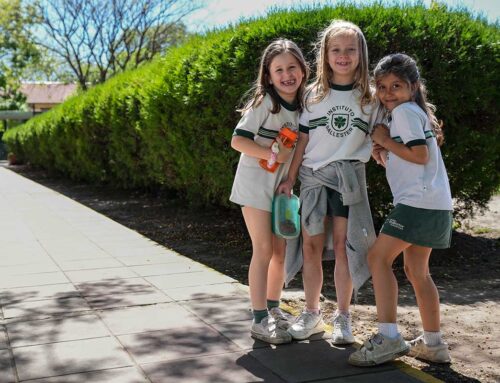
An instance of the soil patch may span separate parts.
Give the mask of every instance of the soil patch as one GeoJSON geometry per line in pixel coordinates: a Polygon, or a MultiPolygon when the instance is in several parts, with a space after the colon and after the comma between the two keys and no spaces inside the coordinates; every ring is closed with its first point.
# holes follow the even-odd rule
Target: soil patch
{"type": "MultiPolygon", "coordinates": [[[[490,209],[463,223],[462,230],[453,232],[452,247],[446,250],[436,250],[431,258],[431,272],[441,294],[443,332],[450,347],[453,363],[445,366],[423,362],[407,357],[402,358],[405,362],[446,382],[500,382],[500,288],[500,245],[500,196],[496,196],[489,205],[490,209]]],[[[234,278],[244,284],[248,283],[247,276],[251,253],[250,241],[239,209],[232,209],[216,207],[200,208],[189,206],[183,201],[171,195],[119,190],[113,188],[90,185],[50,176],[45,171],[23,166],[8,166],[9,169],[65,195],[95,210],[161,244],[234,278]]],[[[407,339],[415,337],[421,327],[418,311],[411,286],[405,279],[402,263],[399,259],[394,265],[400,288],[398,318],[401,331],[407,339]]],[[[363,340],[376,330],[376,315],[372,286],[369,281],[360,291],[358,303],[352,308],[354,332],[358,340],[363,340]]],[[[328,320],[335,310],[335,292],[333,282],[333,262],[325,262],[322,308],[328,320]]],[[[284,301],[293,309],[299,311],[303,307],[301,275],[298,275],[285,292],[284,301]]]]}

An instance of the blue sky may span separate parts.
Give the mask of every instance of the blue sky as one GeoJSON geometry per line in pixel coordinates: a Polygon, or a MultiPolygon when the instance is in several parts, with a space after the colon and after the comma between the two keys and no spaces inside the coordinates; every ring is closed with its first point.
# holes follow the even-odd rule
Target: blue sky
{"type": "MultiPolygon", "coordinates": [[[[338,1],[316,0],[205,0],[205,6],[191,15],[183,19],[191,32],[201,32],[218,27],[222,27],[230,23],[235,23],[244,18],[264,16],[269,8],[276,7],[298,7],[301,5],[310,5],[317,4],[322,5],[339,3],[338,1]]],[[[453,7],[466,7],[477,13],[482,13],[490,22],[494,22],[500,19],[500,0],[441,0],[439,1],[453,7]]],[[[360,4],[366,4],[377,0],[354,0],[353,2],[360,4]]],[[[424,4],[429,5],[432,0],[421,0],[424,4]]],[[[392,4],[394,0],[388,0],[387,3],[392,4]]]]}

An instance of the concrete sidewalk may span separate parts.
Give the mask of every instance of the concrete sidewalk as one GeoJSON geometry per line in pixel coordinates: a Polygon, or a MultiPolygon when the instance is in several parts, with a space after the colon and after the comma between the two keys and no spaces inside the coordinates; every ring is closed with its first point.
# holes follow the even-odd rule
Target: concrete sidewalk
{"type": "Polygon", "coordinates": [[[234,280],[159,245],[131,230],[62,195],[0,167],[0,382],[128,383],[149,382],[320,382],[428,382],[436,380],[401,363],[395,363],[369,369],[355,368],[346,363],[352,348],[333,347],[326,336],[275,348],[248,337],[251,317],[247,288],[234,280]]]}

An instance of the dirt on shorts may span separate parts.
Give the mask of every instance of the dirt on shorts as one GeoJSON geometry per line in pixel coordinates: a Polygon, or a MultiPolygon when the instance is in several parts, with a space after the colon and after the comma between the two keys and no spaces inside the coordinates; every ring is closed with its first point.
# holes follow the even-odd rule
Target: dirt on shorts
{"type": "MultiPolygon", "coordinates": [[[[441,296],[441,317],[444,340],[448,343],[453,362],[446,365],[433,364],[408,357],[401,358],[408,364],[446,382],[500,382],[500,216],[500,195],[492,198],[487,211],[478,213],[475,218],[462,222],[462,228],[453,232],[451,249],[433,251],[429,268],[441,296]]],[[[10,166],[9,169],[59,192],[97,211],[163,245],[234,278],[244,284],[248,283],[247,275],[251,254],[251,245],[240,210],[216,207],[200,208],[189,206],[181,200],[167,193],[147,193],[143,191],[127,191],[75,182],[47,175],[45,171],[33,169],[27,166],[10,166]]],[[[398,324],[405,338],[410,340],[421,333],[421,323],[413,291],[404,274],[402,262],[398,259],[394,266],[399,286],[398,324]]],[[[354,335],[361,342],[377,330],[376,315],[372,285],[370,281],[359,291],[358,302],[351,307],[354,335]]],[[[328,321],[332,315],[336,308],[333,278],[334,262],[324,262],[324,283],[321,307],[328,321]]],[[[300,273],[285,291],[283,297],[284,303],[297,312],[304,306],[301,277],[300,273]]]]}

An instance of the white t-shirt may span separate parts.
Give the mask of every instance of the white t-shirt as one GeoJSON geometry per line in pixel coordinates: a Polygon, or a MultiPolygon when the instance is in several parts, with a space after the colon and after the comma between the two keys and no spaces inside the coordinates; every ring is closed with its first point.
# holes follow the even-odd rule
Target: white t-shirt
{"type": "Polygon", "coordinates": [[[397,142],[403,143],[408,146],[427,145],[429,152],[429,160],[425,165],[413,163],[405,160],[392,153],[388,154],[386,165],[386,176],[394,198],[394,205],[399,203],[418,208],[442,210],[453,210],[452,201],[448,177],[438,144],[427,115],[415,102],[406,102],[393,109],[389,125],[391,138],[397,142]]]}
{"type": "MultiPolygon", "coordinates": [[[[230,201],[243,206],[248,206],[267,211],[272,211],[272,201],[275,191],[284,177],[286,177],[293,155],[273,173],[262,168],[259,164],[260,159],[255,158],[242,153],[238,165],[230,197],[230,201]]],[[[281,100],[281,107],[279,112],[275,114],[271,113],[272,101],[270,96],[266,95],[260,105],[247,111],[242,117],[235,129],[233,135],[243,136],[253,140],[258,144],[264,147],[270,147],[282,127],[287,126],[294,130],[298,130],[298,115],[297,108],[281,100]]]]}
{"type": "MultiPolygon", "coordinates": [[[[309,140],[304,153],[304,159],[302,165],[317,170],[335,161],[344,160],[358,160],[366,163],[370,159],[372,142],[369,134],[373,124],[372,118],[373,105],[365,105],[362,110],[360,103],[361,93],[351,85],[345,86],[332,85],[328,95],[321,101],[317,103],[309,103],[300,117],[299,126],[300,131],[309,134],[309,140]]],[[[315,94],[311,94],[308,98],[309,101],[315,94]]]]}

